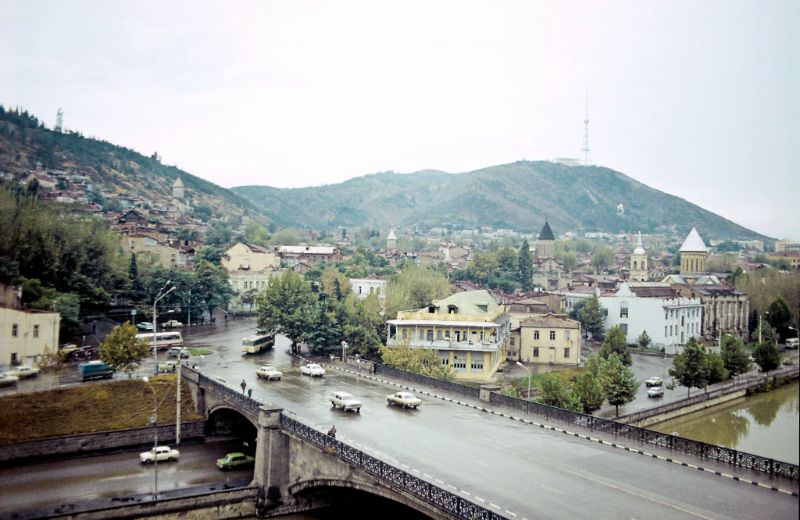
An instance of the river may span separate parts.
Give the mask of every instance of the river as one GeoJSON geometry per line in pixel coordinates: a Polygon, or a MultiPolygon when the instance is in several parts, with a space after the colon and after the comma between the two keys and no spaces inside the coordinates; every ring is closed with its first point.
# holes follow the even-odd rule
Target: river
{"type": "Polygon", "coordinates": [[[738,399],[729,403],[660,423],[649,427],[654,430],[708,443],[732,448],[737,450],[796,464],[799,460],[800,423],[798,410],[799,406],[800,385],[796,382],[766,393],[761,393],[738,399]]]}

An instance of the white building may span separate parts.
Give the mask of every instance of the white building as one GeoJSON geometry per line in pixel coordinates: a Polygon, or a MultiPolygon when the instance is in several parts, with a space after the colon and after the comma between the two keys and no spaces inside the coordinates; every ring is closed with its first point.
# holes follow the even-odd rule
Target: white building
{"type": "Polygon", "coordinates": [[[639,282],[637,283],[623,283],[614,295],[599,297],[600,302],[607,312],[605,323],[606,329],[617,325],[625,332],[628,343],[634,343],[644,331],[651,339],[651,346],[664,348],[667,354],[677,354],[691,337],[702,337],[702,305],[700,299],[680,296],[669,284],[656,282],[639,282]]]}
{"type": "Polygon", "coordinates": [[[30,365],[37,363],[45,352],[55,353],[58,349],[60,325],[60,314],[56,312],[50,312],[20,308],[20,294],[14,288],[0,284],[0,365],[13,366],[21,364],[30,365]]]}
{"type": "Polygon", "coordinates": [[[234,294],[229,304],[229,309],[234,312],[248,312],[257,309],[256,298],[268,285],[271,278],[279,275],[283,272],[278,269],[272,267],[268,267],[259,271],[245,270],[236,270],[228,272],[229,278],[229,282],[234,294]]]}
{"type": "Polygon", "coordinates": [[[375,278],[362,278],[356,279],[354,278],[349,280],[351,291],[359,297],[359,298],[364,299],[373,294],[377,294],[378,298],[383,306],[386,296],[387,281],[375,278]]]}

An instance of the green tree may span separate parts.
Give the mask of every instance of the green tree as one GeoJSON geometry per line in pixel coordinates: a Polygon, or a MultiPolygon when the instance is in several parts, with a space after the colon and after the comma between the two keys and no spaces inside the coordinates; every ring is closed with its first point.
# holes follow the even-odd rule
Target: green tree
{"type": "Polygon", "coordinates": [[[222,267],[206,261],[202,261],[195,267],[196,281],[192,293],[197,295],[203,302],[209,316],[213,316],[213,311],[217,308],[226,308],[232,296],[233,292],[229,283],[227,271],[222,267]]]}
{"type": "Polygon", "coordinates": [[[582,301],[576,304],[570,314],[571,318],[580,321],[583,331],[590,333],[594,337],[598,337],[602,334],[604,318],[603,310],[600,305],[599,300],[595,294],[587,300],[582,301]]]}
{"type": "Polygon", "coordinates": [[[577,398],[581,405],[583,413],[590,414],[599,409],[606,397],[602,379],[590,371],[584,371],[577,376],[572,386],[572,391],[577,398]]]}
{"type": "Polygon", "coordinates": [[[399,369],[414,372],[441,379],[450,379],[452,376],[452,369],[447,365],[442,364],[438,355],[434,350],[412,348],[406,343],[402,343],[392,347],[381,347],[380,352],[383,363],[399,369]]]}
{"type": "Polygon", "coordinates": [[[742,340],[737,337],[726,335],[721,339],[721,353],[724,366],[728,371],[732,378],[749,371],[752,365],[749,355],[742,340]]]}
{"type": "Polygon", "coordinates": [[[729,378],[729,371],[726,369],[722,355],[717,353],[709,352],[706,359],[708,370],[708,380],[709,384],[712,384],[723,381],[729,378]]]}
{"type": "Polygon", "coordinates": [[[605,339],[599,351],[599,355],[604,358],[608,359],[612,354],[616,354],[623,363],[629,367],[632,363],[631,354],[628,348],[627,343],[626,335],[619,326],[613,326],[607,331],[605,339]]]}
{"type": "Polygon", "coordinates": [[[314,327],[313,319],[315,311],[314,306],[316,301],[309,284],[302,279],[298,274],[290,270],[279,276],[271,278],[267,287],[258,297],[258,303],[259,307],[257,320],[258,328],[271,333],[280,333],[288,337],[292,343],[292,350],[295,354],[300,350],[299,345],[306,333],[314,327]]]}
{"type": "Polygon", "coordinates": [[[343,338],[342,324],[337,311],[340,306],[336,300],[328,297],[323,292],[316,305],[311,307],[311,317],[313,325],[305,329],[302,334],[303,341],[309,345],[313,355],[327,354],[339,351],[341,347],[340,343],[343,338]]]}
{"type": "Polygon", "coordinates": [[[616,353],[611,353],[608,358],[600,361],[599,372],[606,397],[611,405],[615,406],[615,416],[619,417],[619,406],[623,405],[631,401],[635,398],[639,383],[636,379],[634,373],[630,367],[624,365],[616,353]]]}
{"type": "Polygon", "coordinates": [[[448,296],[451,291],[450,282],[441,274],[428,268],[411,265],[390,279],[387,285],[386,316],[394,318],[398,310],[419,309],[438,299],[448,296]]]}
{"type": "Polygon", "coordinates": [[[225,249],[231,242],[233,234],[230,226],[220,221],[216,221],[212,225],[208,232],[206,234],[206,245],[214,246],[225,249]]]}
{"type": "Polygon", "coordinates": [[[523,290],[530,291],[533,287],[533,282],[532,278],[533,274],[533,261],[528,240],[523,240],[517,256],[518,268],[518,279],[523,290]]]}
{"type": "Polygon", "coordinates": [[[570,386],[563,383],[559,377],[549,373],[541,376],[537,382],[537,386],[539,390],[538,402],[551,406],[567,409],[580,412],[583,410],[582,405],[579,399],[573,392],[570,386]]]}
{"type": "Polygon", "coordinates": [[[290,228],[282,228],[273,234],[269,242],[274,245],[295,245],[299,244],[299,238],[296,231],[290,228]]]}
{"type": "Polygon", "coordinates": [[[669,371],[670,375],[676,378],[681,385],[687,387],[687,397],[690,396],[690,391],[692,387],[699,388],[705,388],[709,382],[709,366],[707,360],[707,355],[705,349],[696,342],[695,338],[691,338],[682,351],[673,358],[673,366],[669,371]]]}
{"type": "Polygon", "coordinates": [[[613,251],[607,246],[603,244],[599,244],[593,249],[591,260],[597,271],[604,271],[611,265],[614,259],[613,251]]]}
{"type": "Polygon", "coordinates": [[[197,252],[196,259],[209,262],[215,265],[221,265],[221,261],[225,254],[226,249],[223,247],[212,245],[206,245],[197,252]]]}
{"type": "Polygon", "coordinates": [[[264,226],[253,220],[247,220],[245,226],[244,237],[245,243],[263,246],[267,245],[269,241],[269,232],[264,226]]]}
{"type": "Polygon", "coordinates": [[[362,300],[351,293],[344,301],[342,307],[342,313],[340,317],[344,339],[348,343],[351,353],[358,354],[363,358],[374,359],[378,356],[383,334],[385,334],[385,323],[381,314],[381,306],[377,294],[372,294],[362,300]]]}
{"type": "Polygon", "coordinates": [[[637,339],[637,344],[638,344],[640,348],[645,349],[650,345],[651,341],[651,339],[647,333],[645,329],[639,336],[637,339]]]}
{"type": "Polygon", "coordinates": [[[761,343],[757,344],[753,351],[753,358],[755,362],[759,367],[761,372],[767,373],[772,370],[776,369],[780,363],[780,356],[776,345],[774,341],[762,341],[761,343]]]}
{"type": "Polygon", "coordinates": [[[116,370],[126,372],[130,378],[132,373],[138,366],[142,360],[148,353],[148,346],[146,342],[136,338],[137,329],[128,322],[126,322],[121,325],[116,326],[106,337],[99,349],[100,356],[101,360],[116,370]]]}
{"type": "Polygon", "coordinates": [[[781,339],[785,339],[788,335],[789,331],[788,326],[791,325],[791,314],[788,306],[785,300],[780,295],[774,300],[771,302],[766,312],[766,319],[772,327],[776,329],[781,339]]]}

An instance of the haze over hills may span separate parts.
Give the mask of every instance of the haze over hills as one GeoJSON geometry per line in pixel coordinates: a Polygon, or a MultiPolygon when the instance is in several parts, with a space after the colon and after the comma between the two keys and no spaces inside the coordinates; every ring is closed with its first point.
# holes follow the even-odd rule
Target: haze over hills
{"type": "Polygon", "coordinates": [[[429,170],[405,174],[386,172],[357,177],[341,183],[315,187],[286,189],[263,186],[240,186],[229,190],[126,148],[71,132],[63,133],[49,130],[30,114],[0,110],[0,171],[18,177],[38,166],[68,169],[86,175],[99,190],[145,196],[155,201],[168,199],[172,182],[179,175],[192,195],[190,205],[205,204],[215,207],[215,216],[226,218],[259,214],[277,225],[320,230],[344,226],[382,229],[410,227],[467,229],[488,226],[536,233],[547,218],[556,234],[572,231],[629,232],[674,232],[682,236],[696,225],[705,239],[764,239],[768,238],[679,198],[651,188],[619,172],[599,166],[572,166],[542,161],[521,161],[458,174],[429,170]]]}
{"type": "Polygon", "coordinates": [[[673,231],[684,235],[695,225],[706,239],[766,239],[766,237],[684,200],[649,187],[619,172],[599,166],[570,166],[544,161],[519,161],[459,174],[428,170],[407,174],[388,172],[362,176],[337,184],[307,188],[281,189],[264,186],[243,186],[231,188],[235,193],[251,202],[277,223],[319,229],[341,226],[369,226],[381,229],[412,226],[429,227],[477,228],[482,225],[537,233],[547,218],[557,234],[568,231],[637,232],[673,231]]]}

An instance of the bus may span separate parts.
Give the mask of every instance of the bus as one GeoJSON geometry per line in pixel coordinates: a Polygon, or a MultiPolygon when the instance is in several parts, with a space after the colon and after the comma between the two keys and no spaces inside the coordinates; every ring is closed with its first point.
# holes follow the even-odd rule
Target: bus
{"type": "Polygon", "coordinates": [[[161,350],[176,346],[178,347],[183,346],[184,342],[180,331],[172,331],[168,332],[146,333],[136,334],[136,339],[142,340],[152,347],[155,338],[156,349],[161,350]]]}
{"type": "Polygon", "coordinates": [[[242,354],[255,354],[259,353],[265,349],[274,347],[274,335],[266,334],[257,334],[242,339],[242,354]]]}

